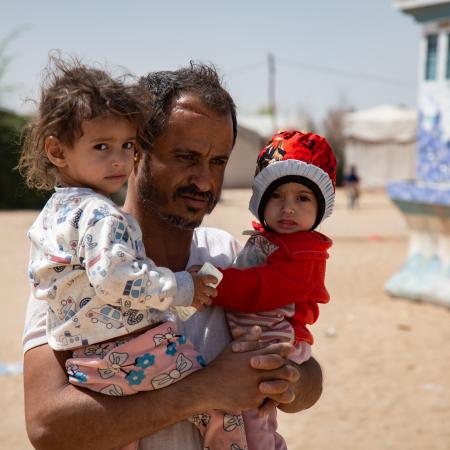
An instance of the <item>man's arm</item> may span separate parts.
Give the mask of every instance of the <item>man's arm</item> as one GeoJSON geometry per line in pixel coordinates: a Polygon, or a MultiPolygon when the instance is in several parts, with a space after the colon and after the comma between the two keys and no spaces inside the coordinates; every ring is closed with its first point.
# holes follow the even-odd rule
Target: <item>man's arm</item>
{"type": "MultiPolygon", "coordinates": [[[[64,367],[65,360],[70,356],[70,352],[54,352],[47,344],[26,351],[24,359],[25,410],[28,436],[35,448],[49,450],[94,449],[98,450],[115,448],[151,434],[195,414],[211,409],[237,410],[257,408],[268,395],[276,401],[283,401],[284,392],[297,380],[297,371],[286,365],[286,353],[281,346],[244,353],[233,353],[229,347],[207,367],[164,389],[146,392],[126,397],[111,397],[75,387],[68,383],[64,367]],[[251,367],[250,360],[256,356],[259,363],[257,369],[251,367]],[[271,393],[264,393],[259,390],[261,383],[270,389],[271,393]],[[285,386],[278,385],[281,380],[285,386]]],[[[292,395],[287,395],[287,401],[292,401],[292,395]]]]}

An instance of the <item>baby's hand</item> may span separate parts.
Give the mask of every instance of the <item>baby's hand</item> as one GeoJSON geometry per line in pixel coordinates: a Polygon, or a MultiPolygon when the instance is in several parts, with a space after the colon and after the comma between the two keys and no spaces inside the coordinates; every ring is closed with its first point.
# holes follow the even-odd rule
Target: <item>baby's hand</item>
{"type": "Polygon", "coordinates": [[[199,311],[204,311],[206,307],[212,304],[212,297],[217,297],[217,290],[213,287],[211,287],[211,284],[215,284],[218,280],[214,276],[210,275],[199,275],[194,273],[190,273],[193,279],[194,287],[194,294],[193,301],[191,306],[195,308],[199,311]]]}

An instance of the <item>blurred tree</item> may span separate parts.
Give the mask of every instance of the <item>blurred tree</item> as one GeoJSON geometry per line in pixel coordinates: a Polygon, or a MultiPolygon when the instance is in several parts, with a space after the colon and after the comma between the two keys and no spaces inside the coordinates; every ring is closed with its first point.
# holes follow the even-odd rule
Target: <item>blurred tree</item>
{"type": "Polygon", "coordinates": [[[15,168],[18,162],[21,143],[21,135],[23,128],[27,122],[28,118],[7,110],[2,105],[2,94],[10,92],[12,88],[5,85],[3,81],[6,70],[13,59],[7,55],[7,49],[9,44],[23,29],[23,27],[11,33],[5,38],[0,41],[0,158],[1,162],[0,169],[0,209],[28,209],[41,208],[45,203],[50,194],[46,193],[40,193],[27,188],[21,176],[15,168]]]}
{"type": "Polygon", "coordinates": [[[337,162],[337,178],[336,182],[337,186],[342,186],[343,182],[345,163],[345,144],[346,140],[343,132],[344,124],[344,118],[346,113],[350,112],[354,109],[346,105],[345,101],[341,101],[339,105],[328,110],[323,123],[324,133],[325,138],[327,139],[334,151],[337,162]]]}
{"type": "Polygon", "coordinates": [[[45,203],[49,196],[49,193],[43,193],[28,189],[19,173],[15,168],[18,162],[20,147],[20,139],[22,130],[27,121],[27,118],[5,110],[0,108],[0,158],[1,162],[0,169],[0,209],[40,209],[45,203]]]}

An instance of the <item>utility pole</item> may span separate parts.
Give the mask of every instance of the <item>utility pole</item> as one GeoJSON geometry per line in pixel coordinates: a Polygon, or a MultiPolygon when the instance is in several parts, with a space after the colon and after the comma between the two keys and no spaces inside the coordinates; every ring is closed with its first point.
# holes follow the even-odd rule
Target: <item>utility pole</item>
{"type": "Polygon", "coordinates": [[[268,103],[270,114],[272,118],[273,131],[277,131],[277,120],[276,116],[277,112],[276,108],[275,91],[275,59],[273,53],[268,53],[268,103]]]}

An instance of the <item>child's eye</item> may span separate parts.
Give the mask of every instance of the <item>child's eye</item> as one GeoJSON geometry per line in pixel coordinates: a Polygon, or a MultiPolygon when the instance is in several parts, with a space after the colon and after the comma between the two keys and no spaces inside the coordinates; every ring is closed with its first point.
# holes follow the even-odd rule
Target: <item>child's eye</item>
{"type": "Polygon", "coordinates": [[[304,202],[308,202],[310,201],[310,197],[306,196],[299,196],[298,199],[299,201],[304,202]]]}
{"type": "Polygon", "coordinates": [[[95,149],[98,150],[102,151],[107,150],[107,145],[102,143],[99,143],[94,146],[95,149]]]}
{"type": "Polygon", "coordinates": [[[276,199],[280,198],[280,194],[276,192],[273,192],[272,194],[272,198],[276,199]]]}
{"type": "Polygon", "coordinates": [[[135,144],[132,142],[128,142],[124,143],[122,147],[127,150],[130,150],[135,148],[135,144]]]}

